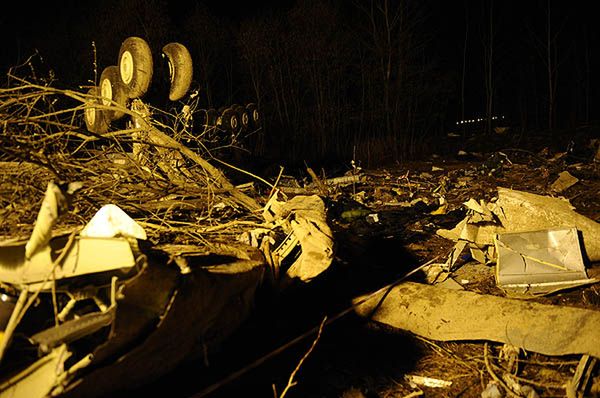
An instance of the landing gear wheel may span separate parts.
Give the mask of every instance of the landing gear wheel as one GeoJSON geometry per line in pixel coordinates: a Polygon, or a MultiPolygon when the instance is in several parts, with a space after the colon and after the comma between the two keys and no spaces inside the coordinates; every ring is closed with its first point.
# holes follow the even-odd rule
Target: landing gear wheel
{"type": "Polygon", "coordinates": [[[255,128],[260,126],[261,119],[260,121],[261,116],[256,104],[254,103],[250,103],[246,105],[246,110],[249,114],[250,124],[255,128]]]}
{"type": "Polygon", "coordinates": [[[163,56],[167,57],[168,62],[170,82],[169,99],[172,101],[176,101],[182,98],[188,91],[191,84],[193,73],[193,65],[191,56],[188,50],[183,44],[173,42],[166,45],[162,48],[163,56]]]}
{"type": "MultiPolygon", "coordinates": [[[[120,106],[126,108],[128,98],[127,89],[121,80],[118,66],[108,66],[103,71],[100,78],[99,86],[100,94],[102,97],[102,104],[106,106],[115,106],[113,102],[117,103],[120,106]]],[[[109,120],[117,120],[121,118],[125,115],[125,112],[117,109],[104,112],[109,120]]]]}
{"type": "MultiPolygon", "coordinates": [[[[88,98],[86,102],[84,110],[84,118],[87,130],[93,133],[102,134],[108,131],[109,125],[109,121],[104,111],[94,106],[99,104],[102,102],[100,98],[88,98]]],[[[91,96],[97,97],[100,90],[96,87],[94,87],[89,90],[87,94],[91,96]]]]}
{"type": "Polygon", "coordinates": [[[153,69],[153,64],[151,51],[149,46],[144,39],[137,37],[128,37],[121,45],[119,53],[119,68],[121,80],[127,88],[129,98],[138,98],[142,96],[147,92],[152,79],[153,69]]]}
{"type": "Polygon", "coordinates": [[[250,123],[250,118],[249,113],[246,109],[246,108],[240,105],[234,105],[232,108],[236,111],[240,123],[240,127],[242,131],[246,131],[249,127],[250,123]]]}
{"type": "Polygon", "coordinates": [[[223,129],[227,131],[231,131],[236,132],[239,127],[239,123],[238,119],[237,114],[233,109],[228,108],[223,111],[218,119],[217,124],[223,129]]]}
{"type": "Polygon", "coordinates": [[[217,120],[219,116],[216,110],[212,108],[206,110],[205,128],[212,128],[216,126],[217,122],[217,120]]]}

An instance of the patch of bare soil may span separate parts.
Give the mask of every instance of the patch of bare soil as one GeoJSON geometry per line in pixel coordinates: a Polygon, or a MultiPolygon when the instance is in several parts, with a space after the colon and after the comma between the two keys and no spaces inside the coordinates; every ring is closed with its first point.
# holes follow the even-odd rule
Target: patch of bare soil
{"type": "MultiPolygon", "coordinates": [[[[352,298],[375,290],[401,278],[419,265],[436,258],[443,262],[455,243],[435,234],[439,228],[453,228],[465,215],[464,204],[469,198],[491,200],[497,195],[497,187],[506,187],[542,195],[561,196],[569,200],[579,213],[596,221],[600,220],[600,167],[588,142],[589,136],[579,136],[578,144],[564,143],[545,135],[530,137],[531,145],[513,149],[500,147],[490,150],[490,139],[483,137],[473,147],[483,148],[487,140],[488,152],[469,152],[456,156],[435,156],[427,160],[362,171],[363,180],[338,189],[330,195],[328,211],[337,246],[337,257],[330,270],[309,285],[292,287],[279,295],[266,294],[257,301],[257,314],[223,348],[221,354],[207,361],[186,364],[177,371],[140,392],[178,392],[178,396],[281,396],[286,385],[291,386],[283,395],[299,397],[480,397],[493,378],[511,370],[515,381],[536,391],[527,396],[553,397],[565,395],[565,386],[575,372],[581,356],[550,357],[533,352],[521,352],[516,364],[507,364],[500,344],[480,341],[458,342],[436,342],[360,318],[349,310],[352,298]],[[563,170],[580,179],[575,185],[560,193],[552,191],[551,184],[563,170]],[[412,376],[429,377],[447,382],[443,387],[427,387],[410,380],[412,376]],[[317,328],[325,316],[329,321],[317,339],[317,328]],[[446,204],[443,212],[439,210],[442,196],[446,204]]],[[[496,285],[493,266],[482,265],[463,253],[452,276],[467,291],[498,296],[506,296],[496,285]]],[[[540,303],[600,310],[600,286],[594,284],[533,299],[540,303]]],[[[586,396],[599,396],[600,372],[597,366],[591,375],[586,396]]],[[[587,264],[589,276],[599,273],[600,264],[587,264]]],[[[409,280],[423,282],[424,275],[416,272],[409,280]]]]}

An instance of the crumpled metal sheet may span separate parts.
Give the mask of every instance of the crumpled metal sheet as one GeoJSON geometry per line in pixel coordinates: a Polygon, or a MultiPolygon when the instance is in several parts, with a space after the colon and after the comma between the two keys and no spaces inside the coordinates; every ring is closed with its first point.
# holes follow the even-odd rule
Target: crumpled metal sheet
{"type": "Polygon", "coordinates": [[[68,350],[65,344],[53,350],[50,354],[43,357],[23,371],[19,373],[0,384],[0,397],[23,398],[52,396],[53,389],[57,387],[61,378],[68,375],[65,373],[64,364],[71,354],[68,350]]]}
{"type": "Polygon", "coordinates": [[[406,282],[386,289],[381,289],[377,294],[360,296],[353,300],[357,314],[399,329],[405,330],[429,339],[444,341],[486,340],[505,343],[531,351],[547,355],[585,354],[600,358],[600,311],[564,306],[557,306],[464,291],[445,289],[440,287],[410,282],[406,282]]]}
{"type": "Polygon", "coordinates": [[[473,207],[469,207],[471,213],[451,230],[438,229],[437,234],[448,239],[455,240],[462,239],[471,242],[479,247],[493,246],[496,234],[501,233],[524,232],[535,231],[554,228],[573,227],[580,231],[585,255],[591,261],[600,261],[600,224],[574,211],[574,207],[567,200],[499,187],[498,192],[498,200],[494,203],[488,203],[486,206],[494,217],[492,221],[485,210],[481,213],[476,212],[473,207]]]}
{"type": "Polygon", "coordinates": [[[48,244],[50,240],[52,232],[52,228],[56,222],[59,216],[67,207],[67,198],[58,185],[51,181],[48,184],[31,236],[25,247],[25,256],[28,260],[37,252],[48,249],[48,244]]]}
{"type": "Polygon", "coordinates": [[[145,230],[117,205],[111,204],[107,204],[100,208],[81,231],[79,236],[87,237],[110,238],[119,236],[146,240],[147,236],[145,230]]]}
{"type": "Polygon", "coordinates": [[[583,260],[576,228],[558,228],[546,230],[517,233],[498,234],[495,241],[497,255],[496,268],[496,279],[499,287],[510,292],[525,294],[544,294],[563,289],[570,288],[596,282],[596,279],[588,279],[583,260]]]}
{"type": "Polygon", "coordinates": [[[266,221],[281,223],[285,230],[289,228],[301,246],[301,253],[285,273],[291,278],[298,278],[305,282],[315,278],[330,266],[334,256],[333,244],[334,245],[332,232],[326,220],[325,202],[317,195],[306,196],[298,195],[287,201],[272,200],[264,213],[266,221]]]}

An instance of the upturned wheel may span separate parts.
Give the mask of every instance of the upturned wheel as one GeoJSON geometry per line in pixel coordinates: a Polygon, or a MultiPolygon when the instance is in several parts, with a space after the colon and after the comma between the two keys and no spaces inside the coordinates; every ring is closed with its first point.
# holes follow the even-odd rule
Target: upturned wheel
{"type": "Polygon", "coordinates": [[[245,131],[249,128],[250,124],[250,118],[249,113],[244,106],[239,105],[235,105],[231,108],[233,108],[237,114],[240,125],[241,131],[245,131]]]}
{"type": "Polygon", "coordinates": [[[138,98],[144,95],[147,91],[152,80],[153,66],[152,54],[149,46],[144,39],[137,37],[128,37],[121,45],[119,53],[119,69],[121,81],[127,88],[129,98],[138,98]]]}
{"type": "Polygon", "coordinates": [[[223,111],[218,119],[217,123],[219,126],[221,128],[228,131],[236,131],[239,127],[239,123],[237,114],[232,108],[228,108],[223,111]]]}
{"type": "Polygon", "coordinates": [[[163,57],[167,58],[169,70],[169,78],[170,82],[169,99],[172,101],[176,101],[182,98],[188,91],[192,82],[193,70],[193,64],[191,56],[187,48],[183,45],[179,43],[174,42],[166,45],[162,48],[163,57]]]}
{"type": "MultiPolygon", "coordinates": [[[[108,66],[103,71],[100,78],[99,85],[100,94],[102,98],[102,104],[106,106],[115,106],[114,103],[126,108],[128,98],[127,89],[121,80],[118,66],[108,66]]],[[[117,109],[104,112],[109,120],[117,120],[123,117],[126,113],[122,110],[117,109]]]]}
{"type": "Polygon", "coordinates": [[[247,113],[248,111],[249,117],[250,125],[255,128],[260,126],[261,119],[261,115],[256,104],[254,103],[250,103],[245,106],[247,113]]]}
{"type": "Polygon", "coordinates": [[[107,132],[109,127],[109,121],[105,112],[97,107],[97,105],[101,104],[101,100],[98,96],[100,91],[96,86],[88,90],[88,95],[92,96],[92,98],[87,98],[84,109],[84,118],[87,130],[93,133],[100,134],[107,132]]]}
{"type": "Polygon", "coordinates": [[[207,109],[206,112],[205,127],[213,127],[217,124],[217,120],[219,116],[217,111],[213,108],[207,109]]]}

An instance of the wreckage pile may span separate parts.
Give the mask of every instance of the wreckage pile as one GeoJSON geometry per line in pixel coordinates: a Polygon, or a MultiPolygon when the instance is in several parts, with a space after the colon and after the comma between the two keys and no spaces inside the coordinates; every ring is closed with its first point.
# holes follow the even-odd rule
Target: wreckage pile
{"type": "MultiPolygon", "coordinates": [[[[246,173],[250,183],[234,186],[222,171],[230,167],[214,157],[209,144],[200,138],[187,147],[189,106],[171,115],[133,98],[126,108],[117,103],[104,104],[86,87],[80,90],[56,89],[51,80],[10,78],[13,86],[0,90],[0,221],[0,278],[3,330],[0,340],[0,394],[24,393],[88,395],[104,393],[96,387],[125,388],[170,371],[187,354],[206,358],[210,348],[230,334],[249,315],[257,288],[265,282],[288,278],[311,281],[332,264],[334,239],[339,246],[335,264],[341,269],[368,267],[356,280],[361,289],[351,290],[356,315],[416,335],[430,351],[410,364],[413,374],[389,374],[387,386],[364,380],[348,381],[362,392],[391,396],[528,396],[581,396],[599,388],[597,364],[600,336],[598,275],[599,247],[598,160],[593,157],[568,163],[569,152],[500,150],[455,163],[439,157],[391,170],[362,170],[354,161],[347,175],[331,178],[307,168],[312,183],[303,184],[292,176],[279,175],[272,183],[246,173]],[[98,133],[84,127],[86,109],[121,110],[129,122],[98,133]],[[379,283],[377,291],[365,293],[368,278],[386,266],[402,281],[379,283]],[[361,247],[366,237],[392,242],[390,253],[371,252],[361,247]],[[424,265],[410,271],[398,258],[400,245],[424,265]],[[324,196],[335,202],[330,215],[325,216],[324,196]],[[125,369],[139,371],[123,380],[114,377],[125,369]],[[176,340],[172,332],[190,331],[176,340]]],[[[315,370],[313,380],[328,379],[322,369],[315,370]]],[[[333,280],[337,295],[346,288],[333,280]]],[[[348,365],[339,360],[328,371],[348,365]]],[[[309,368],[303,384],[311,385],[309,368]]]]}
{"type": "MultiPolygon", "coordinates": [[[[7,237],[17,235],[26,236],[30,233],[48,181],[81,183],[81,188],[73,198],[72,210],[60,224],[78,224],[90,218],[103,204],[115,203],[144,224],[151,236],[170,240],[175,236],[186,236],[187,241],[197,243],[205,239],[203,235],[224,233],[224,229],[212,228],[233,218],[242,223],[261,222],[260,214],[251,212],[259,209],[260,205],[237,188],[233,187],[219,170],[156,128],[156,121],[149,116],[144,127],[155,129],[157,138],[165,141],[155,145],[159,148],[151,164],[132,157],[132,136],[136,129],[110,131],[104,134],[92,133],[82,128],[84,105],[95,98],[85,93],[17,80],[18,86],[2,90],[0,120],[3,126],[0,142],[2,146],[2,175],[0,213],[4,221],[0,227],[0,235],[7,237]],[[176,156],[179,164],[168,163],[168,156],[176,156]],[[160,150],[169,145],[175,145],[174,151],[160,150]],[[186,150],[191,156],[182,155],[186,150]]],[[[177,127],[159,125],[168,131],[177,127]]],[[[172,119],[175,125],[178,117],[173,114],[172,119]]],[[[201,155],[210,158],[210,152],[201,155]]]]}
{"type": "MultiPolygon", "coordinates": [[[[281,280],[296,279],[307,283],[330,266],[333,256],[333,244],[322,200],[317,196],[298,196],[290,200],[269,182],[248,174],[269,189],[262,197],[252,183],[239,187],[234,186],[220,169],[209,162],[215,160],[199,136],[193,149],[181,144],[181,115],[170,115],[149,106],[136,97],[123,103],[98,96],[96,89],[71,90],[54,88],[52,80],[28,80],[9,75],[10,88],[0,89],[1,156],[0,203],[0,396],[40,397],[49,395],[90,396],[133,387],[171,371],[183,360],[209,354],[251,314],[255,294],[260,286],[276,284],[281,280]],[[115,111],[128,116],[126,124],[99,129],[95,124],[115,111]]],[[[138,49],[129,42],[126,52],[138,49]]],[[[135,45],[144,42],[135,37],[135,45]]]]}
{"type": "Polygon", "coordinates": [[[599,385],[597,362],[600,334],[598,246],[600,229],[598,163],[591,148],[591,157],[570,160],[567,153],[547,150],[510,152],[499,150],[466,161],[449,157],[434,157],[429,160],[371,172],[362,183],[352,188],[355,205],[340,214],[341,225],[363,224],[362,232],[368,234],[370,229],[384,240],[401,240],[416,259],[423,263],[421,277],[412,280],[421,282],[396,282],[372,294],[362,294],[353,300],[359,315],[373,320],[379,325],[410,332],[424,341],[425,357],[418,359],[412,375],[405,376],[403,383],[376,388],[384,394],[403,396],[418,392],[427,396],[480,396],[485,397],[518,396],[597,396],[599,385]],[[403,226],[394,225],[394,220],[404,220],[403,226]],[[464,379],[473,376],[473,385],[464,379]]]}

